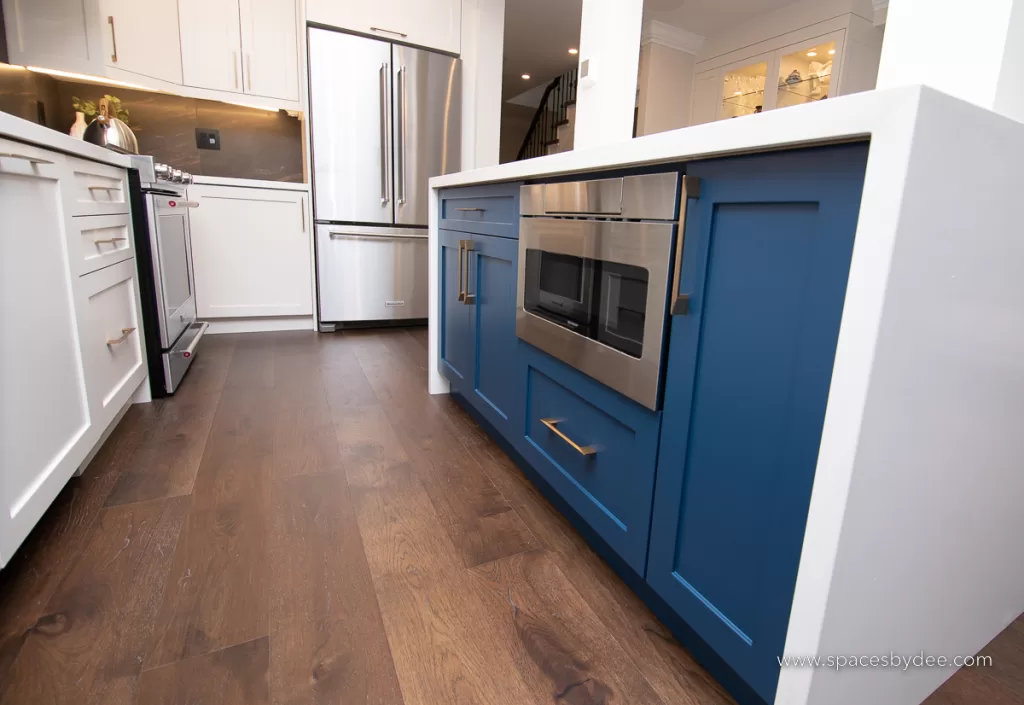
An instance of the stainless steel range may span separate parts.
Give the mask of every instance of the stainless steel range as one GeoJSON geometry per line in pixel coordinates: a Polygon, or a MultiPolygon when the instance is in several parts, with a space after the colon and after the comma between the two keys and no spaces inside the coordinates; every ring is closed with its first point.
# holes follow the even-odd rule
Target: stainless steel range
{"type": "Polygon", "coordinates": [[[198,205],[187,199],[186,186],[192,183],[191,174],[154,161],[150,156],[132,156],[133,164],[138,173],[130,172],[130,185],[135,241],[139,265],[139,281],[152,393],[155,398],[174,393],[194,358],[200,340],[208,327],[207,323],[198,321],[193,282],[189,218],[189,211],[198,205]]]}

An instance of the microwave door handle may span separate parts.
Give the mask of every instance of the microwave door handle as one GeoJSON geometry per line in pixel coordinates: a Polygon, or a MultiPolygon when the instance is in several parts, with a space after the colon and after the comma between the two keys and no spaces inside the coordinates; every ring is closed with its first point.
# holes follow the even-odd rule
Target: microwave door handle
{"type": "Polygon", "coordinates": [[[670,314],[674,316],[689,314],[690,294],[680,293],[685,235],[688,200],[700,198],[700,181],[697,177],[689,176],[683,176],[682,181],[679,218],[677,228],[676,245],[670,314]]]}
{"type": "Polygon", "coordinates": [[[469,285],[471,274],[470,267],[471,257],[470,252],[475,251],[475,241],[470,239],[463,241],[466,260],[465,271],[465,289],[462,301],[466,305],[475,305],[475,295],[469,292],[469,285]]]}

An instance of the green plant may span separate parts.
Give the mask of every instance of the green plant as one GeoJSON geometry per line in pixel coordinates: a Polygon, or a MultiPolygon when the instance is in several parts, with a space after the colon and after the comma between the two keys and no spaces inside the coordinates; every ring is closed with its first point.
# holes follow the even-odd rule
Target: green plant
{"type": "MultiPolygon", "coordinates": [[[[110,114],[121,120],[130,126],[130,114],[127,108],[123,106],[121,100],[115,96],[105,94],[102,98],[106,99],[109,105],[110,114]]],[[[83,113],[87,122],[95,118],[99,113],[96,101],[84,100],[74,96],[72,98],[72,104],[75,111],[83,113]]]]}

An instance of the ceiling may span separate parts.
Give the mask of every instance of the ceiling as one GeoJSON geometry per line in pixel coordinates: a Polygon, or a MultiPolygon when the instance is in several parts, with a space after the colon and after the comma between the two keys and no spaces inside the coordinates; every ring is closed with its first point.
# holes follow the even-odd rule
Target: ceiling
{"type": "MultiPolygon", "coordinates": [[[[506,0],[502,99],[507,100],[536,87],[546,85],[556,76],[577,66],[578,57],[568,54],[568,48],[578,48],[582,0],[506,0]],[[525,73],[532,77],[528,81],[520,77],[525,73]]],[[[730,26],[790,4],[793,0],[644,0],[644,18],[657,20],[705,36],[712,36],[730,26]]]]}
{"type": "Polygon", "coordinates": [[[502,99],[506,100],[539,85],[546,85],[556,76],[575,67],[579,57],[568,54],[568,48],[578,48],[582,0],[505,0],[505,24],[502,99]],[[530,81],[520,78],[523,73],[532,75],[530,81]]]}

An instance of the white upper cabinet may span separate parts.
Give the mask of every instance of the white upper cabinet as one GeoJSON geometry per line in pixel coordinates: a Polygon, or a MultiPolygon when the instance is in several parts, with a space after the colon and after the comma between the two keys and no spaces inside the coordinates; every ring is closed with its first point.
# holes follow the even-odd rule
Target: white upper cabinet
{"type": "Polygon", "coordinates": [[[3,0],[3,10],[10,63],[33,65],[64,70],[81,70],[93,63],[99,65],[99,47],[90,47],[90,27],[94,18],[89,17],[88,8],[81,0],[3,0]]]}
{"type": "Polygon", "coordinates": [[[336,0],[307,0],[307,21],[355,31],[384,39],[395,40],[457,54],[461,52],[461,0],[384,0],[364,2],[340,2],[336,0]]]}
{"type": "Polygon", "coordinates": [[[295,0],[240,0],[241,47],[244,55],[245,77],[245,92],[256,95],[295,101],[299,100],[297,29],[295,0]]]}
{"type": "Polygon", "coordinates": [[[179,0],[182,67],[185,85],[235,93],[241,93],[298,102],[298,53],[296,7],[295,0],[179,0]]]}
{"type": "Polygon", "coordinates": [[[178,4],[176,0],[100,0],[100,11],[106,28],[103,44],[105,51],[104,63],[109,67],[178,84],[182,84],[182,65],[178,26],[178,4]]]}
{"type": "Polygon", "coordinates": [[[242,58],[238,0],[178,0],[183,83],[189,86],[242,93],[242,58]]]}

